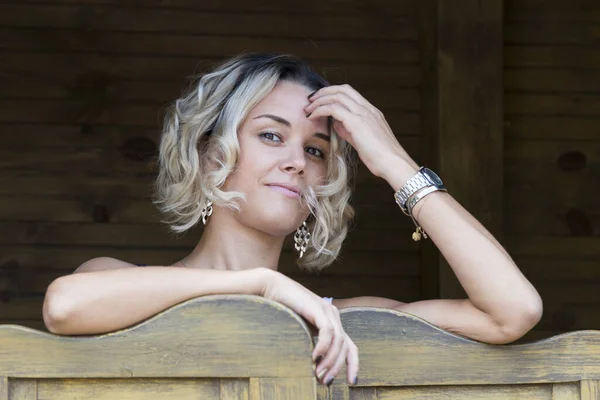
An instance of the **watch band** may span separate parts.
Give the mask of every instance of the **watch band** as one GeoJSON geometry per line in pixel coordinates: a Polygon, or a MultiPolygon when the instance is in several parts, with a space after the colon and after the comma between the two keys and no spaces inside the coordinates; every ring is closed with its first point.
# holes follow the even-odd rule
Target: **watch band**
{"type": "Polygon", "coordinates": [[[425,167],[421,167],[418,172],[405,183],[394,195],[396,202],[405,214],[408,215],[408,209],[406,204],[410,197],[420,190],[426,187],[434,185],[420,172],[425,167]]]}
{"type": "Polygon", "coordinates": [[[413,216],[412,211],[415,205],[426,196],[436,191],[448,192],[438,175],[432,171],[422,166],[416,174],[407,181],[394,195],[395,200],[405,215],[410,216],[416,227],[416,231],[412,235],[413,240],[417,241],[421,240],[421,237],[428,238],[426,233],[413,216]]]}

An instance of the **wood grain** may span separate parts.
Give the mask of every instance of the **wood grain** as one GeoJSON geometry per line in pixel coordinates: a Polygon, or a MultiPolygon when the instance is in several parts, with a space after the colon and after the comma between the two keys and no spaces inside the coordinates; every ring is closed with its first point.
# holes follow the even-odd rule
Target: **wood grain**
{"type": "MultiPolygon", "coordinates": [[[[416,317],[389,310],[372,310],[356,308],[341,310],[341,317],[345,330],[360,349],[361,359],[360,386],[466,385],[493,384],[499,385],[578,381],[583,378],[594,379],[600,375],[600,364],[598,360],[598,344],[600,340],[600,331],[586,331],[574,332],[534,343],[522,345],[489,345],[480,343],[445,332],[416,317]],[[461,360],[461,368],[456,368],[456,360],[461,360]],[[383,336],[390,340],[381,340],[383,336]]],[[[549,394],[550,387],[540,389],[549,394]]]]}
{"type": "MultiPolygon", "coordinates": [[[[161,0],[144,0],[143,2],[136,1],[129,3],[141,8],[178,9],[229,12],[233,10],[240,12],[254,12],[258,11],[265,12],[291,14],[306,14],[310,15],[328,13],[358,14],[393,15],[409,15],[413,13],[416,5],[414,0],[373,0],[367,3],[361,0],[344,0],[344,10],[340,10],[339,2],[335,0],[309,0],[302,3],[288,3],[258,2],[254,4],[250,4],[243,0],[229,0],[211,3],[198,2],[194,0],[172,0],[167,3],[161,0]]],[[[56,5],[67,4],[109,6],[122,6],[122,2],[118,0],[82,0],[78,1],[68,0],[25,0],[18,3],[33,4],[43,3],[56,5]]]]}
{"type": "Polygon", "coordinates": [[[368,14],[352,15],[321,14],[311,15],[303,14],[295,15],[293,24],[289,24],[286,18],[273,18],[272,13],[241,13],[235,9],[224,12],[215,12],[208,10],[190,10],[112,7],[99,8],[89,5],[52,5],[2,4],[0,8],[0,25],[26,28],[55,29],[90,29],[104,31],[115,31],[225,35],[251,35],[259,37],[296,37],[360,39],[412,40],[416,38],[415,19],[404,16],[378,14],[369,17],[368,14]]]}
{"type": "Polygon", "coordinates": [[[314,378],[311,358],[312,338],[305,322],[285,306],[257,296],[229,295],[201,297],[175,306],[131,328],[114,333],[97,336],[92,339],[84,337],[61,337],[25,328],[0,326],[0,358],[4,361],[0,366],[0,375],[15,377],[71,378],[98,377],[108,378],[203,377],[238,378],[244,376],[314,378]],[[45,362],[50,357],[53,363],[45,362]]]}

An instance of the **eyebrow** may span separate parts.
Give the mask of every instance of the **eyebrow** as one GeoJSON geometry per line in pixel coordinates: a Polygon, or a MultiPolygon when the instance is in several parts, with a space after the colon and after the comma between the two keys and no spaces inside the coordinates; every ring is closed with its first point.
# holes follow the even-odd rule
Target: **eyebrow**
{"type": "MultiPolygon", "coordinates": [[[[285,119],[275,115],[269,114],[264,114],[253,118],[254,119],[264,118],[268,118],[273,120],[289,128],[291,128],[291,123],[285,119]]],[[[330,136],[326,134],[318,132],[314,134],[314,136],[328,142],[330,142],[330,136]]]]}

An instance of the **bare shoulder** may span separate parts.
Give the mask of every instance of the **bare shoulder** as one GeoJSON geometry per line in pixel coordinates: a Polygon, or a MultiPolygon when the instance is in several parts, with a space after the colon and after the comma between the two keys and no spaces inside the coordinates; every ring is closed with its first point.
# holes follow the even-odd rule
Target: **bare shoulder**
{"type": "Polygon", "coordinates": [[[341,299],[333,299],[332,304],[336,306],[339,309],[354,307],[372,307],[394,309],[402,305],[407,304],[393,299],[371,296],[360,296],[358,297],[347,298],[341,299]]]}
{"type": "Polygon", "coordinates": [[[138,267],[137,265],[129,262],[110,257],[98,257],[89,260],[81,264],[73,273],[90,272],[116,269],[138,267]]]}

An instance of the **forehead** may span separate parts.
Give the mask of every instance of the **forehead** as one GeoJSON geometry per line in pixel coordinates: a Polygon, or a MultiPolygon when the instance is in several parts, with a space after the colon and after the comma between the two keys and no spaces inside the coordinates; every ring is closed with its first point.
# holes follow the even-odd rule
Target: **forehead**
{"type": "Polygon", "coordinates": [[[308,96],[312,91],[308,88],[300,84],[289,82],[279,82],[269,94],[264,98],[250,111],[248,116],[251,118],[265,113],[277,115],[291,122],[293,127],[300,125],[303,127],[310,127],[317,131],[327,132],[327,118],[323,117],[312,120],[307,119],[304,108],[310,104],[308,96]]]}

